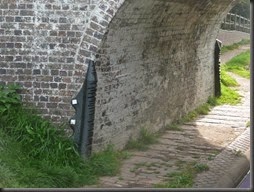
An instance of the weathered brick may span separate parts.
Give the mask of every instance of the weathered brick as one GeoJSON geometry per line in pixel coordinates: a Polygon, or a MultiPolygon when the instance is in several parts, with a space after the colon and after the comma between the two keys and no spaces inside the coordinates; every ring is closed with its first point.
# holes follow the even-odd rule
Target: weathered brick
{"type": "Polygon", "coordinates": [[[71,25],[69,24],[59,24],[58,27],[59,30],[70,30],[71,25]]]}
{"type": "Polygon", "coordinates": [[[0,35],[2,35],[6,32],[5,31],[4,29],[0,29],[0,35]]]}
{"type": "Polygon", "coordinates": [[[13,56],[5,56],[5,61],[13,61],[13,56]]]}
{"type": "Polygon", "coordinates": [[[70,6],[69,8],[69,5],[62,5],[62,9],[65,10],[69,10],[70,6]]]}
{"type": "Polygon", "coordinates": [[[63,17],[59,18],[59,23],[67,23],[67,18],[63,17]]]}
{"type": "Polygon", "coordinates": [[[8,9],[8,4],[6,3],[1,3],[0,5],[0,9],[8,9]]]}
{"type": "Polygon", "coordinates": [[[49,83],[42,82],[41,84],[41,88],[49,88],[49,83]]]}
{"type": "Polygon", "coordinates": [[[75,37],[75,32],[69,31],[67,33],[68,38],[69,37],[75,37]]]}
{"type": "Polygon", "coordinates": [[[14,48],[14,43],[6,43],[6,48],[14,48]]]}
{"type": "Polygon", "coordinates": [[[26,8],[29,9],[33,9],[34,8],[33,4],[26,4],[26,8]]]}
{"type": "Polygon", "coordinates": [[[51,70],[51,75],[59,75],[59,71],[57,70],[51,70]]]}
{"type": "Polygon", "coordinates": [[[66,34],[66,31],[59,31],[58,34],[58,36],[66,36],[67,32],[66,34]]]}
{"type": "MultiPolygon", "coordinates": [[[[15,18],[13,17],[6,17],[6,22],[14,22],[15,18]]],[[[0,20],[1,22],[1,18],[0,16],[0,20]]]]}
{"type": "Polygon", "coordinates": [[[18,9],[26,9],[26,4],[18,4],[17,8],[18,6],[18,9]]]}
{"type": "Polygon", "coordinates": [[[41,70],[39,69],[34,69],[33,71],[33,75],[40,75],[41,74],[41,70]]]}
{"type": "Polygon", "coordinates": [[[66,84],[62,83],[59,84],[59,89],[66,89],[66,84]]]}
{"type": "Polygon", "coordinates": [[[57,103],[47,103],[46,106],[48,108],[57,108],[57,103]]]}
{"type": "Polygon", "coordinates": [[[15,48],[20,49],[18,48],[22,48],[22,43],[15,43],[15,48]]]}
{"type": "Polygon", "coordinates": [[[14,35],[21,35],[22,34],[22,30],[15,30],[14,33],[14,35]]]}
{"type": "Polygon", "coordinates": [[[48,100],[48,96],[40,96],[40,101],[47,102],[48,100]]]}
{"type": "Polygon", "coordinates": [[[69,63],[73,63],[75,61],[74,58],[67,58],[66,62],[69,63]]]}
{"type": "Polygon", "coordinates": [[[57,103],[61,101],[61,98],[59,97],[50,97],[49,100],[51,102],[57,103]]]}
{"type": "Polygon", "coordinates": [[[65,71],[60,71],[60,76],[67,76],[67,72],[65,71]]]}
{"type": "Polygon", "coordinates": [[[34,16],[34,11],[28,10],[20,10],[20,15],[23,16],[34,16]]]}
{"type": "Polygon", "coordinates": [[[56,31],[50,31],[50,36],[57,36],[58,32],[56,31]]]}
{"type": "Polygon", "coordinates": [[[6,74],[6,69],[0,69],[0,74],[6,74]]]}
{"type": "Polygon", "coordinates": [[[58,88],[58,84],[56,83],[50,83],[50,87],[53,89],[58,88]]]}

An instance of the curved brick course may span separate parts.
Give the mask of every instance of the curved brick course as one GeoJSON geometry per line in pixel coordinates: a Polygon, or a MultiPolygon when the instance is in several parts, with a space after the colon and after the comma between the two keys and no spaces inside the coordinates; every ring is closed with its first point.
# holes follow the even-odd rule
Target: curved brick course
{"type": "Polygon", "coordinates": [[[214,44],[221,20],[236,2],[232,0],[205,0],[201,2],[197,0],[184,1],[180,0],[157,1],[149,0],[49,0],[0,0],[0,43],[1,53],[0,57],[1,73],[0,81],[3,83],[18,82],[23,86],[23,99],[36,105],[46,118],[51,118],[55,121],[67,122],[68,118],[73,115],[74,111],[70,104],[70,100],[78,93],[83,81],[89,59],[97,58],[98,86],[95,122],[94,149],[100,148],[111,141],[121,148],[132,135],[135,137],[140,127],[145,126],[153,130],[157,130],[177,117],[181,116],[207,99],[213,92],[213,54],[214,44]]]}

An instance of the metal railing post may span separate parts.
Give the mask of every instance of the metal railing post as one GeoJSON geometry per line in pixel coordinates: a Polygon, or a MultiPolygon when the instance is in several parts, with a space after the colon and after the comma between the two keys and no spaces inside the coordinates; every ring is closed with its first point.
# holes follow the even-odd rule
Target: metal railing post
{"type": "Polygon", "coordinates": [[[96,97],[97,80],[97,76],[95,68],[95,64],[94,61],[90,61],[88,65],[87,73],[86,74],[86,78],[82,87],[80,91],[75,98],[73,98],[71,103],[75,110],[75,115],[71,118],[70,123],[71,126],[74,132],[73,139],[77,146],[79,152],[82,157],[86,157],[90,156],[92,148],[92,144],[94,124],[95,104],[96,97]]]}
{"type": "Polygon", "coordinates": [[[214,93],[215,97],[217,97],[221,96],[221,85],[220,68],[220,57],[222,42],[220,40],[216,39],[215,45],[214,58],[214,81],[215,85],[214,90],[215,88],[214,93]]]}
{"type": "Polygon", "coordinates": [[[236,15],[234,15],[234,30],[236,30],[236,15]]]}

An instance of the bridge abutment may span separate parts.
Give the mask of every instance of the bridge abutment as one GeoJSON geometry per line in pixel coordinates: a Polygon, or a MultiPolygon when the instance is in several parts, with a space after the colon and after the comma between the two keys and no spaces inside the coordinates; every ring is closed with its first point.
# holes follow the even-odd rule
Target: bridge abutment
{"type": "Polygon", "coordinates": [[[0,7],[1,62],[0,79],[1,83],[18,82],[23,86],[23,101],[34,103],[44,116],[55,121],[67,121],[73,115],[74,111],[70,103],[71,99],[77,94],[82,85],[89,60],[96,58],[96,66],[98,77],[97,101],[95,111],[94,150],[98,150],[107,144],[114,143],[118,148],[122,148],[131,137],[136,137],[141,127],[156,131],[203,103],[213,94],[214,81],[213,60],[214,45],[222,19],[236,2],[232,0],[166,0],[64,0],[2,0],[0,7]]]}

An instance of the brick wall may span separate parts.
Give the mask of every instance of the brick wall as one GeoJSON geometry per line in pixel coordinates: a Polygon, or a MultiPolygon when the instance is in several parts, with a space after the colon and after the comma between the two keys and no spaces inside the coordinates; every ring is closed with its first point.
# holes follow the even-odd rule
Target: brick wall
{"type": "Polygon", "coordinates": [[[67,122],[74,112],[70,104],[71,98],[75,96],[81,88],[89,59],[97,58],[96,66],[99,80],[98,85],[95,124],[94,147],[95,151],[108,143],[113,142],[120,148],[126,143],[130,136],[136,136],[139,128],[143,126],[155,131],[176,118],[184,114],[206,100],[213,92],[213,48],[221,20],[231,8],[233,0],[191,0],[187,1],[181,0],[137,0],[0,0],[0,67],[0,83],[19,82],[23,87],[23,100],[35,104],[45,118],[50,118],[56,122],[67,122]]]}

